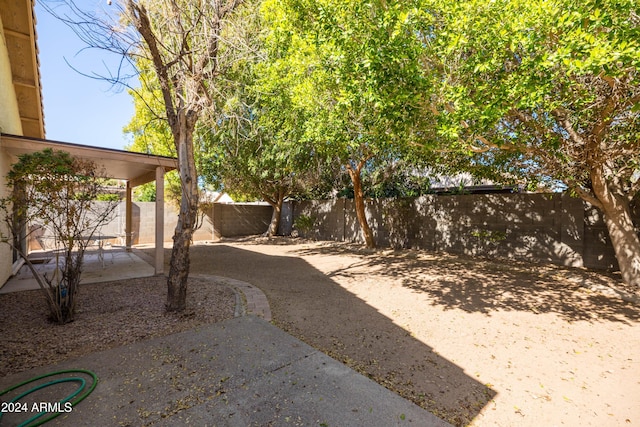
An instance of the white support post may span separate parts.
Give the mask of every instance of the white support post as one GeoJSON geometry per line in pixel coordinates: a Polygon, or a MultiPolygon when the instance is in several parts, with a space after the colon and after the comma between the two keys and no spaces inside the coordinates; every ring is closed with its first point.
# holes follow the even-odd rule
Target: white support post
{"type": "Polygon", "coordinates": [[[127,252],[131,252],[132,248],[133,241],[132,230],[132,186],[130,181],[127,181],[126,186],[126,191],[125,214],[125,247],[127,252]]]}
{"type": "Polygon", "coordinates": [[[159,166],[156,169],[156,207],[155,211],[156,217],[155,257],[155,274],[160,275],[164,274],[164,174],[165,172],[163,167],[159,166]]]}

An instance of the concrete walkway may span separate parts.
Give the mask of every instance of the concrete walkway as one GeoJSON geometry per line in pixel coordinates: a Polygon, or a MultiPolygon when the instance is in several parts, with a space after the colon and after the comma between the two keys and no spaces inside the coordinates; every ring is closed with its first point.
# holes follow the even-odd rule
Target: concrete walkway
{"type": "MultiPolygon", "coordinates": [[[[135,426],[139,425],[256,426],[303,425],[322,426],[444,426],[448,425],[431,414],[289,335],[256,316],[243,316],[187,332],[144,341],[111,350],[96,353],[71,361],[7,377],[0,380],[0,390],[40,374],[67,369],[87,369],[96,373],[99,379],[96,390],[69,412],[51,421],[51,425],[85,426],[106,425],[135,426]]],[[[69,394],[68,383],[63,383],[67,390],[60,386],[50,387],[30,396],[31,402],[52,402],[69,394]]],[[[34,414],[6,414],[2,425],[11,425],[34,414]]]]}
{"type": "MultiPolygon", "coordinates": [[[[99,377],[95,390],[69,412],[65,412],[46,425],[75,426],[113,425],[118,426],[155,425],[162,426],[190,425],[205,426],[391,426],[449,426],[444,421],[268,323],[271,315],[266,297],[259,289],[241,281],[215,277],[237,290],[240,303],[236,318],[174,335],[147,340],[105,351],[93,353],[77,359],[16,374],[0,379],[0,391],[40,375],[63,370],[80,369],[93,371],[99,377]]],[[[32,411],[33,403],[55,403],[71,393],[78,386],[73,382],[62,382],[24,397],[21,401],[27,403],[27,413],[3,413],[2,425],[16,425],[38,413],[32,411]]],[[[119,273],[123,279],[146,271],[145,262],[133,253],[117,259],[107,270],[119,273]]],[[[79,375],[64,373],[21,387],[2,396],[2,401],[8,401],[22,392],[44,382],[79,375]]],[[[16,286],[28,283],[24,277],[6,285],[2,291],[17,291],[16,286]]],[[[100,264],[94,279],[118,280],[114,273],[97,274],[103,268],[100,264]]],[[[81,373],[89,388],[93,381],[91,377],[81,373]]]]}

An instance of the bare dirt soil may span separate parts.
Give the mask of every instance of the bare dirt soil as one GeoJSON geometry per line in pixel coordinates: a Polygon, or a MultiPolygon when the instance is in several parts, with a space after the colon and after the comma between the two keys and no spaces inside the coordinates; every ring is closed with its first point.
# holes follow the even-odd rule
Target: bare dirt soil
{"type": "Polygon", "coordinates": [[[585,270],[510,261],[493,261],[419,251],[366,250],[359,246],[341,243],[304,242],[300,240],[251,238],[196,245],[192,248],[191,272],[220,275],[246,281],[260,288],[269,299],[274,324],[456,425],[495,426],[607,426],[640,425],[640,307],[610,295],[610,287],[625,288],[615,277],[585,270]]]}
{"type": "MultiPolygon", "coordinates": [[[[246,238],[209,244],[196,242],[191,251],[191,273],[224,276],[248,282],[262,290],[269,300],[274,324],[455,425],[492,426],[605,426],[640,425],[640,306],[619,299],[608,289],[625,287],[614,277],[585,270],[510,261],[493,261],[419,251],[366,250],[351,244],[308,242],[297,239],[246,238]]],[[[210,322],[234,315],[234,292],[223,286],[189,284],[189,313],[184,316],[165,315],[162,310],[166,289],[163,281],[155,278],[118,283],[83,286],[78,320],[62,328],[47,324],[42,307],[32,305],[41,299],[14,294],[0,295],[1,375],[141,339],[195,327],[197,322],[210,322]]]]}
{"type": "Polygon", "coordinates": [[[154,337],[163,336],[188,330],[204,324],[217,322],[234,316],[236,298],[233,290],[222,284],[202,279],[189,278],[187,301],[188,309],[181,314],[167,314],[164,309],[166,298],[166,279],[159,277],[144,278],[84,285],[80,287],[76,316],[73,322],[63,325],[57,325],[49,322],[47,305],[40,290],[26,291],[0,295],[0,335],[2,342],[0,349],[0,377],[36,367],[59,363],[60,361],[154,337]]]}

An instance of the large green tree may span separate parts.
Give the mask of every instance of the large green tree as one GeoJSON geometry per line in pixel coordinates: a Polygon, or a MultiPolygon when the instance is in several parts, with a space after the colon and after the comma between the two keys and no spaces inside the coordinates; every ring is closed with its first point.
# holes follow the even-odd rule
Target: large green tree
{"type": "Polygon", "coordinates": [[[220,107],[209,127],[209,145],[206,156],[212,172],[205,175],[207,181],[218,183],[228,192],[266,201],[273,207],[272,219],[266,234],[273,235],[277,233],[284,198],[305,187],[312,174],[311,166],[315,160],[310,145],[303,140],[305,116],[305,110],[296,106],[293,101],[299,86],[305,80],[298,75],[305,66],[298,61],[307,57],[300,54],[295,37],[284,36],[277,22],[265,20],[263,16],[271,14],[268,5],[263,8],[247,9],[243,19],[243,31],[228,34],[228,38],[243,42],[249,53],[230,64],[226,72],[226,82],[220,93],[220,107]]]}
{"type": "Polygon", "coordinates": [[[425,0],[425,28],[420,34],[424,48],[423,68],[441,83],[437,98],[428,104],[429,111],[436,110],[439,114],[441,136],[453,139],[471,151],[484,153],[525,174],[548,177],[562,183],[573,192],[602,211],[624,280],[628,284],[640,286],[640,242],[630,214],[630,203],[640,189],[640,19],[636,0],[587,0],[580,2],[568,0],[548,0],[533,2],[521,0],[471,0],[448,2],[425,0]]]}
{"type": "Polygon", "coordinates": [[[272,110],[276,94],[271,93],[272,98],[264,103],[259,100],[249,103],[242,102],[237,98],[231,98],[228,107],[229,115],[220,121],[218,126],[210,135],[210,146],[208,155],[216,176],[208,181],[218,182],[224,190],[232,194],[240,194],[251,199],[260,199],[269,203],[273,208],[272,220],[265,234],[270,236],[277,234],[283,203],[286,197],[303,189],[310,179],[313,159],[307,147],[301,140],[297,122],[291,122],[291,111],[284,108],[278,111],[272,110]]]}
{"type": "Polygon", "coordinates": [[[417,3],[412,1],[305,0],[286,0],[287,11],[293,18],[302,36],[317,49],[315,53],[319,58],[315,81],[315,103],[310,103],[315,111],[307,123],[308,134],[318,149],[339,159],[352,181],[357,216],[367,247],[375,247],[376,243],[366,216],[362,174],[373,159],[381,156],[400,157],[409,146],[423,100],[426,82],[419,67],[419,41],[415,34],[414,19],[418,14],[417,3]]]}
{"type": "MultiPolygon", "coordinates": [[[[163,97],[155,73],[148,62],[141,59],[137,61],[139,87],[128,89],[134,104],[134,115],[123,130],[131,138],[131,143],[126,146],[126,150],[134,152],[175,157],[177,153],[170,128],[165,118],[163,97]]],[[[179,203],[181,195],[181,188],[179,176],[172,171],[165,175],[166,182],[165,187],[167,191],[166,198],[179,203]]],[[[155,201],[155,183],[151,182],[135,188],[135,197],[144,201],[155,201]]],[[[193,150],[197,165],[199,157],[199,151],[193,150]]]]}

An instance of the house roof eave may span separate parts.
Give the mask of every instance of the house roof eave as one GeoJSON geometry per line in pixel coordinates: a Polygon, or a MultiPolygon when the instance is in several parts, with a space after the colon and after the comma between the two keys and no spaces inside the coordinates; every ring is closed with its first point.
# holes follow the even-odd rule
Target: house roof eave
{"type": "Polygon", "coordinates": [[[179,168],[176,158],[128,151],[55,141],[16,135],[0,134],[0,148],[16,158],[21,155],[41,151],[47,148],[68,152],[75,157],[93,161],[99,168],[103,168],[107,176],[111,178],[129,181],[134,187],[154,180],[157,167],[162,167],[165,172],[179,168]]]}

